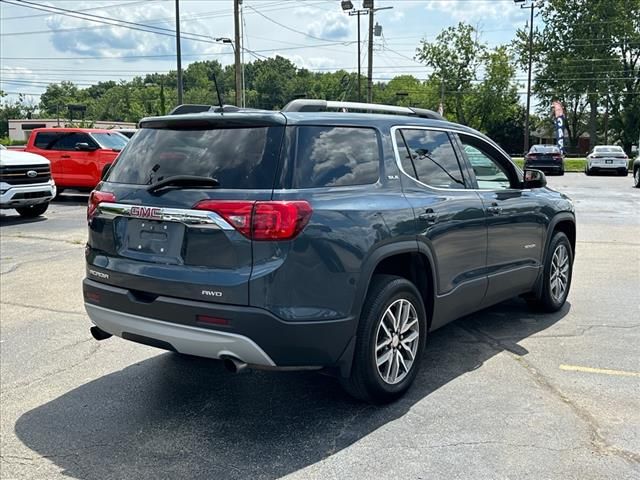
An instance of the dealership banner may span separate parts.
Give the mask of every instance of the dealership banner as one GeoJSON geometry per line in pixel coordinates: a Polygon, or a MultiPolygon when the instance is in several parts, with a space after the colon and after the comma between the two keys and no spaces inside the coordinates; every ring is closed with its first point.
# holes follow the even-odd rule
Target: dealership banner
{"type": "Polygon", "coordinates": [[[558,101],[553,101],[553,107],[555,120],[554,121],[555,133],[557,144],[560,150],[564,152],[565,128],[565,122],[566,120],[562,104],[558,101]]]}

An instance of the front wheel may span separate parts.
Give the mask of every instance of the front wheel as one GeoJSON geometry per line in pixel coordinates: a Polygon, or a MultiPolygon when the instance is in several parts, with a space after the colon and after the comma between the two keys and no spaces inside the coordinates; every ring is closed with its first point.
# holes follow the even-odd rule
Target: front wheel
{"type": "Polygon", "coordinates": [[[398,398],[406,392],[413,382],[418,372],[427,334],[427,322],[425,308],[420,294],[414,284],[404,278],[390,275],[375,275],[367,295],[358,327],[356,344],[352,369],[350,377],[342,380],[342,384],[351,395],[362,400],[373,403],[387,403],[398,398]]]}
{"type": "Polygon", "coordinates": [[[553,236],[551,240],[545,261],[543,273],[543,283],[541,292],[528,299],[530,305],[535,309],[547,312],[554,312],[559,310],[564,304],[568,295],[571,283],[573,262],[573,254],[571,244],[566,235],[562,232],[556,232],[553,236]]]}
{"type": "Polygon", "coordinates": [[[636,188],[640,188],[640,167],[639,167],[634,170],[634,184],[636,188]]]}
{"type": "Polygon", "coordinates": [[[48,210],[46,209],[50,207],[48,202],[46,203],[40,203],[36,205],[30,205],[27,207],[19,207],[15,209],[20,215],[22,217],[29,218],[33,218],[38,217],[48,210]]]}

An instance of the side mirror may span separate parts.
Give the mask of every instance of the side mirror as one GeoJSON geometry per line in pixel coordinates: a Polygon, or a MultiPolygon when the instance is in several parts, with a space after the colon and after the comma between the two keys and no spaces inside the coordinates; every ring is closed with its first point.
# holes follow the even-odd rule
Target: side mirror
{"type": "Polygon", "coordinates": [[[542,171],[533,169],[524,169],[524,178],[523,187],[527,189],[541,188],[545,187],[547,183],[545,174],[542,171]]]}
{"type": "Polygon", "coordinates": [[[89,143],[83,142],[78,142],[80,143],[76,143],[75,148],[76,150],[83,151],[93,151],[97,150],[97,148],[93,146],[89,145],[89,143]]]}

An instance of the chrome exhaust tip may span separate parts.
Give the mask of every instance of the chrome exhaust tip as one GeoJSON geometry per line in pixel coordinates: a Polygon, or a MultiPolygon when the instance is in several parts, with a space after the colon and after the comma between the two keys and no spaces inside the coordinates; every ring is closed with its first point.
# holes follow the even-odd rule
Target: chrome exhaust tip
{"type": "Polygon", "coordinates": [[[235,358],[227,356],[223,358],[223,364],[227,371],[231,373],[239,373],[247,368],[247,363],[241,361],[235,358]]]}

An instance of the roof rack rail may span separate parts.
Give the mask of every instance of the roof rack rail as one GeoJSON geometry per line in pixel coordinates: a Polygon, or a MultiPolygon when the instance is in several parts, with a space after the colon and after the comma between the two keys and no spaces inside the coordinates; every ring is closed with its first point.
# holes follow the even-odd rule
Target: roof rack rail
{"type": "Polygon", "coordinates": [[[210,112],[222,113],[231,112],[241,111],[242,109],[236,106],[232,105],[225,105],[221,108],[217,105],[191,104],[183,104],[174,108],[168,115],[175,115],[195,113],[210,112]]]}
{"type": "Polygon", "coordinates": [[[319,112],[331,109],[346,110],[358,110],[406,115],[438,120],[446,120],[441,115],[434,111],[420,108],[389,105],[368,103],[335,101],[330,101],[318,99],[294,99],[282,108],[281,112],[319,112]]]}

